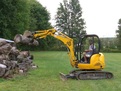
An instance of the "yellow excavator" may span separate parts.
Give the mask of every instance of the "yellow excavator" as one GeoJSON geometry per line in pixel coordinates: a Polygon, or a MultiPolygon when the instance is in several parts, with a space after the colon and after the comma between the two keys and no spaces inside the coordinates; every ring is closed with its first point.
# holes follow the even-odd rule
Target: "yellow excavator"
{"type": "Polygon", "coordinates": [[[76,68],[76,69],[72,71],[67,74],[60,73],[60,77],[64,80],[69,79],[67,78],[72,78],[80,80],[97,79],[109,79],[113,78],[113,74],[111,72],[103,71],[101,70],[105,68],[105,61],[103,53],[100,52],[100,40],[98,36],[94,34],[84,35],[82,35],[78,36],[78,41],[76,45],[74,45],[74,43],[73,39],[69,37],[61,32],[60,32],[55,29],[49,29],[47,30],[40,30],[33,32],[31,36],[29,36],[29,38],[32,37],[33,39],[37,39],[46,38],[47,36],[51,36],[63,42],[66,46],[68,50],[68,54],[70,59],[70,63],[72,66],[72,67],[76,68]],[[93,49],[92,55],[89,57],[87,57],[87,63],[84,62],[84,58],[83,53],[85,49],[86,49],[88,44],[88,40],[92,39],[90,40],[92,40],[96,48],[95,52],[93,49]]]}

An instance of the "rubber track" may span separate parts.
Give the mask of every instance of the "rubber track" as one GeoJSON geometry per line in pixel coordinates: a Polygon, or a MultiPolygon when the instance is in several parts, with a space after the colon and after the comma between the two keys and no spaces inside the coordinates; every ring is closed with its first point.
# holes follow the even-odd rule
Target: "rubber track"
{"type": "Polygon", "coordinates": [[[76,78],[79,80],[92,80],[105,79],[109,79],[113,78],[113,74],[111,72],[99,71],[77,71],[75,74],[76,78]]]}

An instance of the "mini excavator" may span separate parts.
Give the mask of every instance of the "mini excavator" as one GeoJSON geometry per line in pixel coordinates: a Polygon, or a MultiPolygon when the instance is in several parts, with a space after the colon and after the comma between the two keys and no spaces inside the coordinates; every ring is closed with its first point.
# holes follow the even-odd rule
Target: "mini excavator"
{"type": "Polygon", "coordinates": [[[72,71],[67,74],[60,73],[60,76],[62,80],[68,80],[66,79],[71,78],[81,80],[87,80],[104,79],[109,79],[113,78],[113,74],[111,72],[103,71],[101,70],[105,68],[105,61],[103,53],[100,52],[100,48],[101,48],[100,44],[100,40],[98,36],[94,34],[80,35],[78,37],[78,41],[76,45],[74,47],[74,42],[72,38],[69,37],[61,32],[56,30],[57,29],[49,29],[47,30],[40,30],[33,32],[31,37],[34,39],[38,39],[45,38],[48,36],[51,36],[63,42],[66,46],[68,50],[68,54],[70,59],[70,63],[72,66],[72,67],[76,68],[76,69],[72,71]],[[96,51],[93,51],[92,55],[89,57],[87,57],[88,62],[86,63],[85,64],[84,59],[83,55],[82,55],[87,46],[88,42],[88,40],[89,40],[91,39],[96,46],[96,51]]]}

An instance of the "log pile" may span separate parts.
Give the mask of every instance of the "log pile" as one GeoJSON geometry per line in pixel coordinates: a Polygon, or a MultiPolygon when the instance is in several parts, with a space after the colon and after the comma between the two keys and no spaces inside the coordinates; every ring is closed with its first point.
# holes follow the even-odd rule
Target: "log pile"
{"type": "Polygon", "coordinates": [[[33,62],[33,55],[31,55],[29,51],[21,51],[17,49],[14,43],[13,41],[13,43],[5,41],[6,40],[0,40],[0,77],[2,78],[6,78],[13,77],[15,73],[16,74],[20,74],[19,73],[21,74],[26,72],[30,69],[32,68],[36,68],[37,67],[33,62]]]}

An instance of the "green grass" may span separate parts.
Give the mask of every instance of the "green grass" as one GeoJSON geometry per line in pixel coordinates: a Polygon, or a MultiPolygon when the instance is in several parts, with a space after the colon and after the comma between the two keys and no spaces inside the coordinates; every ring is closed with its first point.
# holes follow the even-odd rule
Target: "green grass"
{"type": "Polygon", "coordinates": [[[31,53],[35,56],[34,62],[37,66],[38,64],[38,68],[33,70],[29,71],[27,75],[23,76],[18,76],[10,80],[0,79],[0,91],[120,91],[121,89],[121,56],[120,58],[121,54],[119,53],[104,53],[105,57],[106,65],[105,71],[109,71],[113,73],[114,74],[114,78],[112,79],[94,80],[78,80],[70,79],[66,81],[63,82],[59,77],[59,72],[67,73],[73,69],[70,64],[69,62],[69,58],[68,57],[67,52],[58,51],[56,52],[40,51],[42,52],[33,52],[31,53]]]}

